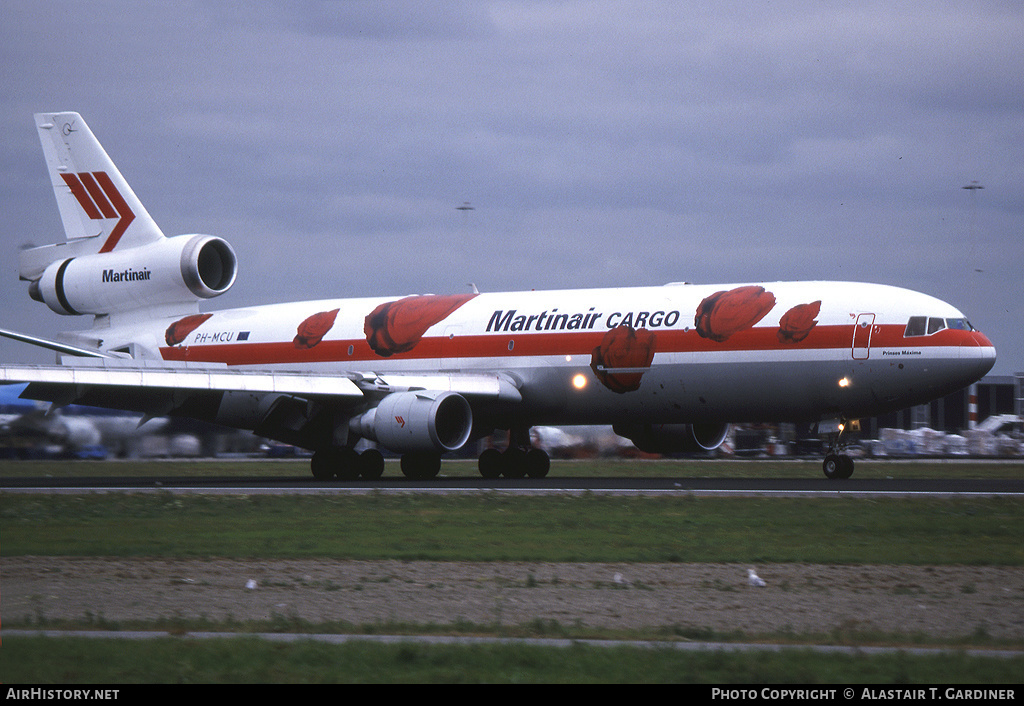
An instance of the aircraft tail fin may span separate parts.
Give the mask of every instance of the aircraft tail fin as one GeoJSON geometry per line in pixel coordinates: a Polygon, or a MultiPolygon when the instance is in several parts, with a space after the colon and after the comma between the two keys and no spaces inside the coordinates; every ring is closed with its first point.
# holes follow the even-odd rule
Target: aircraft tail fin
{"type": "Polygon", "coordinates": [[[37,280],[47,265],[59,259],[135,247],[161,240],[165,237],[81,116],[76,112],[36,113],[35,121],[65,232],[65,242],[21,251],[20,276],[26,280],[37,280]]]}
{"type": "Polygon", "coordinates": [[[197,313],[199,301],[221,295],[231,287],[237,274],[237,259],[231,246],[225,240],[210,235],[190,234],[165,237],[78,112],[38,113],[35,119],[50,178],[65,229],[65,241],[19,252],[19,276],[30,282],[29,295],[58,314],[108,317],[93,325],[109,327],[110,315],[140,318],[197,313]]]}

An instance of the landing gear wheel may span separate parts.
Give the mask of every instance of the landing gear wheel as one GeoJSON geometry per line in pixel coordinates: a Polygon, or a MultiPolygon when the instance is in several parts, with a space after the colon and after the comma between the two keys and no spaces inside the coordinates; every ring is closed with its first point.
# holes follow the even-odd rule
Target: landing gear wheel
{"type": "Polygon", "coordinates": [[[344,447],[332,450],[331,456],[334,464],[335,476],[338,480],[356,480],[359,476],[359,455],[354,449],[347,447],[344,447]]]}
{"type": "Polygon", "coordinates": [[[501,476],[504,463],[504,459],[500,451],[494,448],[488,448],[481,453],[478,462],[478,466],[481,476],[486,479],[495,479],[501,476]]]}
{"type": "Polygon", "coordinates": [[[334,469],[330,459],[328,458],[329,452],[325,450],[315,451],[312,457],[310,466],[313,477],[318,481],[326,481],[331,480],[334,476],[334,469]]]}
{"type": "Polygon", "coordinates": [[[503,476],[507,478],[516,479],[522,478],[526,476],[526,464],[525,462],[527,454],[524,450],[509,448],[504,453],[503,476]]]}
{"type": "Polygon", "coordinates": [[[550,467],[550,458],[545,451],[531,446],[530,428],[526,426],[518,426],[510,429],[508,446],[503,453],[491,448],[487,449],[479,456],[479,469],[483,477],[492,479],[501,476],[512,479],[531,478],[543,478],[548,474],[550,467]]]}
{"type": "Polygon", "coordinates": [[[360,477],[365,480],[377,480],[382,477],[384,469],[384,458],[380,451],[376,449],[367,449],[360,454],[358,464],[360,477]]]}
{"type": "Polygon", "coordinates": [[[524,460],[526,475],[530,478],[542,478],[547,476],[550,468],[550,458],[546,452],[537,448],[533,448],[528,451],[524,460]]]}
{"type": "Polygon", "coordinates": [[[854,463],[852,458],[846,455],[832,454],[828,454],[823,463],[823,471],[826,477],[831,480],[838,479],[847,479],[851,477],[854,469],[854,463]]]}
{"type": "Polygon", "coordinates": [[[432,452],[410,452],[403,455],[400,463],[403,474],[408,478],[416,480],[422,480],[431,479],[437,476],[439,472],[441,463],[440,455],[432,452]]]}
{"type": "Polygon", "coordinates": [[[840,479],[847,479],[852,476],[854,469],[854,462],[852,458],[848,456],[842,455],[840,457],[840,479]]]}
{"type": "Polygon", "coordinates": [[[321,449],[315,452],[311,460],[311,470],[315,479],[319,481],[327,481],[336,478],[343,480],[350,480],[358,477],[358,471],[357,467],[358,455],[353,449],[345,447],[334,447],[321,449]]]}

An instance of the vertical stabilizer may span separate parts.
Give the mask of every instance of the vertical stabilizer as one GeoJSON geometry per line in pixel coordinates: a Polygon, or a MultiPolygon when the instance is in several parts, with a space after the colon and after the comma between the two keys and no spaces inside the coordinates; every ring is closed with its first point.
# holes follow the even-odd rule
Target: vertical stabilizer
{"type": "Polygon", "coordinates": [[[65,231],[66,243],[30,249],[21,253],[20,274],[23,279],[36,280],[46,266],[57,259],[131,248],[161,240],[165,237],[80,115],[73,112],[35,114],[35,120],[47,166],[49,178],[54,191],[65,231]]]}

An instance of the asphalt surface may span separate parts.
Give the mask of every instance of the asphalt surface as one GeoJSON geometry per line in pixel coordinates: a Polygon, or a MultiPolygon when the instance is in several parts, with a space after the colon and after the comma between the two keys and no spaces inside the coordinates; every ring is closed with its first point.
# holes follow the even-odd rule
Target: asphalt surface
{"type": "Polygon", "coordinates": [[[253,476],[244,477],[197,477],[193,476],[125,477],[117,476],[62,478],[18,477],[0,479],[0,491],[61,491],[74,492],[106,490],[217,492],[258,492],[281,493],[402,491],[407,492],[463,492],[502,491],[516,493],[571,493],[576,492],[658,494],[673,493],[783,495],[819,494],[936,495],[1024,495],[1024,479],[973,479],[951,478],[927,479],[862,479],[830,480],[823,478],[720,478],[550,477],[542,479],[485,479],[477,477],[441,477],[427,481],[407,479],[403,477],[387,477],[374,481],[342,481],[320,482],[301,476],[253,476]]]}

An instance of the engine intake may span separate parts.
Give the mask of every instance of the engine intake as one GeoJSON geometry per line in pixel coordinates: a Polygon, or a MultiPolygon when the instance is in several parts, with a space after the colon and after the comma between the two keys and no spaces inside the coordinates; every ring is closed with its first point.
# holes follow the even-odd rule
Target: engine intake
{"type": "Polygon", "coordinates": [[[109,314],[147,307],[212,298],[224,293],[233,285],[237,274],[237,259],[231,246],[223,239],[206,235],[183,235],[154,242],[140,247],[55,261],[46,267],[41,277],[30,285],[30,295],[57,313],[67,315],[90,314],[109,314]]]}
{"type": "Polygon", "coordinates": [[[637,448],[646,453],[671,453],[708,451],[716,449],[724,442],[729,430],[729,424],[705,423],[701,424],[673,424],[657,425],[653,424],[615,425],[612,430],[617,434],[631,440],[637,448]]]}
{"type": "Polygon", "coordinates": [[[472,411],[465,398],[455,393],[435,391],[394,392],[384,397],[377,406],[349,422],[350,431],[375,441],[385,448],[398,453],[418,451],[431,451],[443,453],[461,448],[469,438],[472,428],[472,411]]]}

